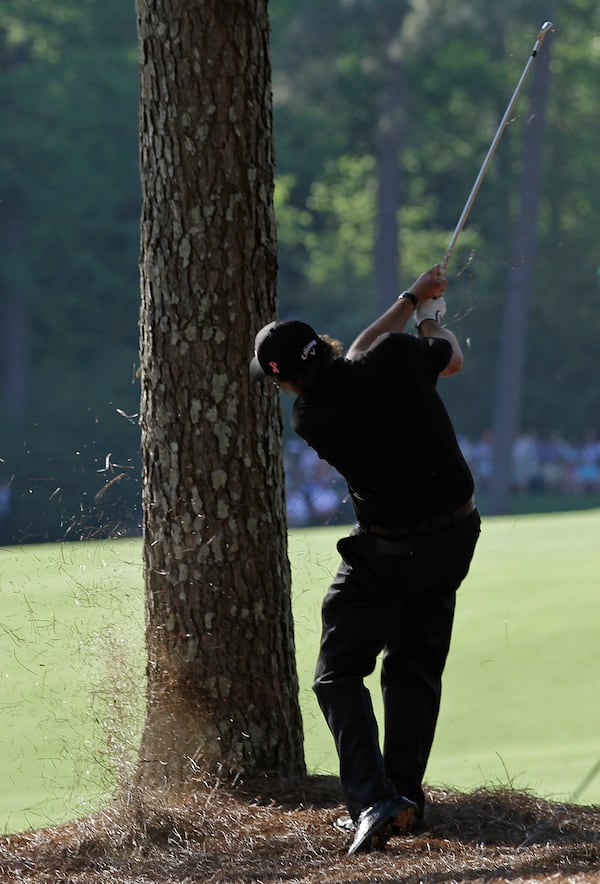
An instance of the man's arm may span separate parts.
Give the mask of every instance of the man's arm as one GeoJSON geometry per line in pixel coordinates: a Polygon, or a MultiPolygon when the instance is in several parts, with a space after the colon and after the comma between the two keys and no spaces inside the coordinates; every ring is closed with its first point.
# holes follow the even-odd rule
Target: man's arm
{"type": "MultiPolygon", "coordinates": [[[[390,332],[403,332],[415,308],[409,299],[399,298],[387,311],[359,334],[346,353],[346,358],[350,360],[357,360],[370,347],[375,340],[383,334],[390,332]]],[[[429,299],[440,297],[443,293],[447,284],[447,279],[441,275],[441,270],[438,264],[420,275],[410,288],[410,292],[420,304],[429,299]]],[[[444,373],[449,372],[447,367],[444,373]]]]}
{"type": "Polygon", "coordinates": [[[441,322],[446,312],[446,303],[443,296],[420,303],[415,313],[415,323],[419,336],[429,339],[439,339],[447,341],[451,347],[451,354],[449,362],[440,374],[444,376],[449,376],[457,373],[462,369],[463,361],[462,351],[455,335],[447,328],[442,326],[441,322]]]}
{"type": "Polygon", "coordinates": [[[423,337],[443,339],[448,341],[452,348],[452,355],[447,367],[439,374],[442,376],[450,376],[459,373],[463,366],[463,356],[461,348],[455,335],[447,328],[440,325],[434,319],[425,319],[420,324],[418,328],[419,334],[423,337]]]}

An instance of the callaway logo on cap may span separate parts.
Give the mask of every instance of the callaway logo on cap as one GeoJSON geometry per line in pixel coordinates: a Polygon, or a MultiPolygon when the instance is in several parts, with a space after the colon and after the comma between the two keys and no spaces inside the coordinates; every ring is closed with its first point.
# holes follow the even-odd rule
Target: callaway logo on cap
{"type": "Polygon", "coordinates": [[[250,364],[251,377],[256,380],[268,376],[283,380],[292,380],[302,373],[308,360],[315,356],[321,343],[318,335],[312,327],[303,322],[295,320],[270,322],[257,333],[255,340],[255,355],[250,364]]]}

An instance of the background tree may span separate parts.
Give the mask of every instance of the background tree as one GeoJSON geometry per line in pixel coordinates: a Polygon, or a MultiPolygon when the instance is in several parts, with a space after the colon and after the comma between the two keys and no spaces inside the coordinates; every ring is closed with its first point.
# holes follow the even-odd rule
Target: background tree
{"type": "Polygon", "coordinates": [[[523,427],[522,409],[532,283],[537,251],[537,227],[541,186],[542,154],[545,137],[546,112],[549,86],[549,55],[552,37],[548,36],[538,53],[534,69],[529,120],[524,145],[519,207],[514,226],[513,259],[508,276],[499,353],[497,363],[492,426],[494,445],[494,468],[490,486],[489,510],[493,513],[505,513],[508,509],[510,496],[513,485],[512,464],[513,447],[518,434],[523,427]]]}
{"type": "MultiPolygon", "coordinates": [[[[139,533],[141,492],[138,423],[137,339],[139,219],[137,52],[134,6],[118,0],[7,0],[0,5],[0,129],[0,227],[6,248],[0,252],[0,485],[12,482],[13,506],[7,532],[10,543],[139,533]]],[[[376,137],[383,84],[381,43],[376,32],[390,22],[388,0],[283,0],[271,6],[276,144],[276,201],[281,313],[303,315],[348,343],[377,310],[376,260],[378,168],[376,137]]],[[[600,389],[591,372],[600,332],[598,260],[595,233],[600,223],[600,175],[597,160],[597,114],[600,67],[595,35],[600,32],[600,7],[591,0],[567,0],[556,10],[537,222],[537,255],[529,285],[535,308],[521,398],[528,425],[543,435],[556,431],[578,442],[587,431],[599,431],[600,389]],[[564,323],[564,291],[575,292],[570,323],[564,323]],[[569,357],[556,364],[557,341],[569,357]]],[[[517,0],[491,6],[476,0],[414,0],[402,25],[402,115],[397,248],[401,287],[423,266],[441,257],[514,85],[548,7],[517,0]]],[[[491,426],[507,276],[511,266],[532,81],[528,84],[478,197],[450,267],[452,296],[448,316],[469,354],[458,384],[444,385],[444,393],[460,433],[474,439],[491,426]]]]}
{"type": "Polygon", "coordinates": [[[135,532],[140,522],[139,441],[135,424],[122,417],[136,413],[140,395],[135,378],[138,295],[136,261],[139,239],[139,178],[136,155],[137,100],[134,8],[115,0],[80,2],[76,0],[20,0],[3,4],[0,13],[0,113],[5,134],[0,160],[0,226],[7,246],[0,256],[0,402],[4,419],[1,441],[4,475],[13,485],[12,542],[33,541],[135,532]],[[94,504],[94,496],[120,474],[123,478],[94,504]],[[107,459],[125,468],[106,468],[107,459]]]}
{"type": "Polygon", "coordinates": [[[147,717],[142,739],[139,772],[143,785],[184,787],[192,772],[292,775],[304,772],[302,729],[298,703],[290,597],[278,397],[274,389],[249,388],[248,365],[254,332],[276,312],[276,240],[273,207],[273,142],[267,1],[210,0],[174,4],[168,0],[138,0],[141,106],[142,256],[141,365],[148,677],[147,717]]]}

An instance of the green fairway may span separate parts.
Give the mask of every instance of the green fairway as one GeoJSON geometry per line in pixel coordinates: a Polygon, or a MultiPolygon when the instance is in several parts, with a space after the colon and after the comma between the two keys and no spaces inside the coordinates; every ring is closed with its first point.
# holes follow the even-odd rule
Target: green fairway
{"type": "MultiPolygon", "coordinates": [[[[472,570],[460,591],[454,637],[448,665],[438,732],[427,774],[429,784],[469,790],[478,786],[510,785],[552,798],[600,803],[600,772],[594,772],[600,757],[600,711],[595,694],[600,673],[597,632],[600,613],[598,592],[600,511],[486,519],[472,570]]],[[[101,804],[114,788],[115,775],[133,755],[143,708],[143,589],[140,540],[0,549],[0,674],[2,685],[0,831],[13,831],[82,815],[101,804]]],[[[320,600],[338,563],[335,543],[344,527],[290,531],[289,552],[293,570],[294,608],[307,762],[312,772],[336,772],[338,760],[310,688],[319,635],[320,600]]],[[[378,706],[376,673],[370,683],[378,706]]]]}
{"type": "Polygon", "coordinates": [[[88,812],[114,788],[114,760],[119,764],[131,749],[140,715],[143,596],[140,540],[113,543],[95,542],[0,548],[0,676],[2,680],[0,740],[0,832],[41,826],[88,812]],[[133,692],[129,682],[138,681],[133,692]],[[106,696],[113,693],[116,703],[106,696]]]}
{"type": "MultiPolygon", "coordinates": [[[[551,798],[576,799],[583,803],[600,803],[600,771],[586,782],[600,758],[600,709],[596,693],[600,677],[600,657],[598,650],[600,551],[597,540],[600,530],[600,511],[484,519],[482,533],[471,570],[459,593],[453,642],[445,675],[443,700],[437,734],[427,774],[429,784],[469,790],[478,786],[511,785],[551,798]]],[[[302,697],[307,723],[307,756],[320,770],[335,770],[336,762],[331,740],[308,693],[319,628],[314,592],[309,589],[311,579],[323,590],[338,558],[334,547],[337,529],[293,533],[289,544],[296,585],[305,589],[295,596],[296,628],[299,634],[302,697]],[[314,645],[312,656],[306,652],[307,642],[314,645]]],[[[370,682],[377,709],[380,705],[376,672],[370,682]]]]}

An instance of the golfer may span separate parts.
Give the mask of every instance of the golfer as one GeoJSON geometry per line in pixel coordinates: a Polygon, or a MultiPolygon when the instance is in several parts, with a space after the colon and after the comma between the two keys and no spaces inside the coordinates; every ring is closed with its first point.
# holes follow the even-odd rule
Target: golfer
{"type": "Polygon", "coordinates": [[[298,320],[270,323],[258,332],[250,368],[253,378],[266,377],[296,396],[292,416],[293,429],[347,480],[357,522],[350,534],[336,544],[342,561],[323,602],[321,643],[313,688],[336,744],[341,783],[350,817],[337,822],[353,834],[349,854],[383,847],[392,834],[403,834],[424,818],[425,800],[422,783],[434,736],[440,702],[442,674],[450,644],[456,591],[467,574],[480,530],[480,519],[473,500],[474,483],[436,386],[438,377],[459,373],[464,358],[454,333],[439,324],[445,313],[444,293],[447,283],[437,265],[421,275],[382,316],[360,334],[343,357],[341,344],[298,320]],[[382,746],[365,677],[373,672],[380,652],[385,731],[382,746]],[[404,332],[413,318],[418,334],[404,332]]]}

